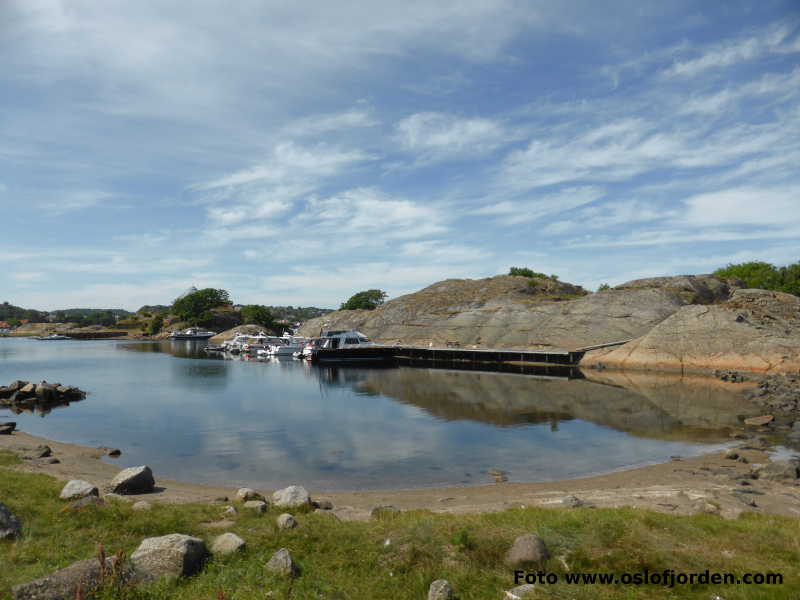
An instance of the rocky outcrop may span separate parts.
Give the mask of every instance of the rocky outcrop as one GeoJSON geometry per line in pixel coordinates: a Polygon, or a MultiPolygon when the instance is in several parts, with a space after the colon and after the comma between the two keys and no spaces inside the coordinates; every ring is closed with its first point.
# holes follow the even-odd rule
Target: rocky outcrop
{"type": "Polygon", "coordinates": [[[60,494],[60,498],[63,500],[77,500],[89,496],[99,496],[99,491],[97,487],[90,483],[82,480],[70,480],[63,488],[60,494]]]}
{"type": "Polygon", "coordinates": [[[49,383],[45,381],[38,383],[17,380],[6,386],[0,386],[0,408],[6,408],[17,414],[26,411],[36,411],[42,414],[46,414],[55,407],[69,405],[70,402],[83,400],[87,393],[73,386],[66,386],[59,383],[49,383]]]}
{"type": "Polygon", "coordinates": [[[587,295],[583,288],[547,279],[532,287],[529,278],[503,275],[479,280],[445,280],[417,292],[394,299],[373,311],[338,311],[307,322],[301,330],[301,335],[316,336],[323,329],[359,329],[377,342],[416,345],[444,345],[449,341],[458,341],[461,345],[493,348],[556,348],[571,349],[634,338],[642,335],[684,306],[694,303],[710,304],[727,300],[730,290],[742,286],[739,282],[708,275],[636,280],[605,291],[587,295]]]}
{"type": "Polygon", "coordinates": [[[581,362],[581,366],[673,371],[688,373],[730,369],[775,373],[800,373],[800,298],[789,294],[763,290],[739,289],[723,304],[709,306],[697,305],[685,306],[640,337],[622,346],[589,352],[581,362]]]}

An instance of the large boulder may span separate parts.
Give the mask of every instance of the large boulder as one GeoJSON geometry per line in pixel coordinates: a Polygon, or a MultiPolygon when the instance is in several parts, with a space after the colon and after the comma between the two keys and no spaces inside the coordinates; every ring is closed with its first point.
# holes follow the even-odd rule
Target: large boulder
{"type": "Polygon", "coordinates": [[[211,548],[211,552],[216,555],[217,554],[225,555],[237,552],[244,551],[246,544],[244,540],[236,534],[228,532],[216,537],[212,543],[211,548]]]}
{"type": "Polygon", "coordinates": [[[103,569],[98,558],[92,558],[80,561],[46,576],[27,583],[14,586],[11,590],[12,598],[16,600],[68,600],[81,597],[90,597],[91,591],[96,588],[104,581],[108,581],[112,573],[116,571],[117,576],[116,583],[123,584],[140,582],[132,566],[128,563],[123,563],[115,569],[116,557],[107,558],[103,569]],[[81,594],[77,593],[80,587],[81,594]]]}
{"type": "Polygon", "coordinates": [[[290,508],[310,505],[311,501],[309,494],[306,489],[301,486],[292,485],[280,490],[275,491],[272,496],[272,501],[275,506],[280,507],[285,507],[290,508]]]}
{"type": "Polygon", "coordinates": [[[685,306],[640,337],[622,346],[588,352],[581,362],[581,366],[670,371],[685,373],[699,373],[717,370],[745,370],[775,373],[800,372],[800,298],[793,295],[763,290],[737,289],[725,303],[717,305],[699,305],[685,306]]]}
{"type": "Polygon", "coordinates": [[[506,565],[513,567],[529,563],[540,563],[546,560],[550,557],[549,551],[544,541],[538,536],[531,534],[528,534],[517,537],[506,555],[505,560],[506,565]]]}
{"type": "Polygon", "coordinates": [[[453,596],[453,590],[449,582],[444,579],[440,579],[433,581],[429,587],[427,598],[429,600],[452,600],[453,596]]]}
{"type": "Polygon", "coordinates": [[[275,552],[265,566],[266,570],[281,577],[291,577],[297,575],[298,569],[288,549],[286,548],[282,548],[275,552]]]}
{"type": "Polygon", "coordinates": [[[121,471],[113,478],[108,487],[110,493],[121,494],[133,494],[148,493],[153,491],[155,483],[152,471],[148,466],[137,466],[128,468],[121,471]]]}
{"type": "Polygon", "coordinates": [[[22,524],[16,515],[4,504],[0,501],[0,540],[7,539],[13,539],[21,536],[22,524]]]}
{"type": "Polygon", "coordinates": [[[75,500],[89,496],[99,496],[99,491],[97,487],[90,483],[82,480],[70,480],[63,488],[60,494],[60,498],[63,500],[75,500]]]}
{"type": "Polygon", "coordinates": [[[131,560],[137,571],[154,578],[162,576],[190,576],[200,571],[207,555],[205,543],[201,539],[178,533],[158,537],[148,538],[143,541],[131,556],[131,560]]]}

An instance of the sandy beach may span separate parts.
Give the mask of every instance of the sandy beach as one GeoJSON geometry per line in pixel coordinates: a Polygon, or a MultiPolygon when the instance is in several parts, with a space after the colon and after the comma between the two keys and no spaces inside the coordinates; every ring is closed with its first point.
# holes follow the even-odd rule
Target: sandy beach
{"type": "MultiPolygon", "coordinates": [[[[342,519],[367,519],[374,506],[391,505],[403,510],[423,509],[446,513],[489,512],[530,505],[562,507],[566,496],[576,496],[589,505],[599,507],[636,507],[676,514],[691,514],[699,511],[716,512],[727,518],[736,518],[743,510],[800,517],[800,488],[799,484],[750,479],[748,475],[755,466],[770,461],[767,451],[749,447],[747,441],[739,441],[738,451],[747,463],[729,459],[721,452],[686,458],[675,458],[669,462],[577,479],[535,483],[506,482],[479,486],[387,491],[326,492],[309,488],[314,500],[329,500],[342,519]]],[[[82,479],[101,487],[121,469],[101,460],[107,450],[52,441],[16,431],[12,435],[0,436],[0,449],[9,450],[24,458],[22,463],[13,468],[28,472],[47,474],[61,480],[82,479]],[[50,464],[47,459],[31,458],[36,446],[47,444],[60,463],[50,464]]],[[[229,486],[202,484],[161,478],[156,470],[156,493],[146,494],[148,501],[169,503],[210,502],[223,497],[233,497],[236,490],[229,486]]],[[[287,481],[286,485],[304,485],[303,481],[287,481]]],[[[266,494],[272,490],[257,490],[266,494]]]]}

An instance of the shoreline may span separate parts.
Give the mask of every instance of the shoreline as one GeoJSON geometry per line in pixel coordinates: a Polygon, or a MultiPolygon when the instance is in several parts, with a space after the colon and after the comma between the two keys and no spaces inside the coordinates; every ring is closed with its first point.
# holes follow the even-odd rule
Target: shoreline
{"type": "MultiPolygon", "coordinates": [[[[747,463],[726,459],[724,452],[716,452],[574,479],[529,483],[507,482],[475,486],[412,489],[321,492],[309,488],[312,499],[331,501],[336,515],[345,520],[368,520],[372,507],[389,505],[405,510],[428,510],[439,513],[485,513],[529,506],[563,507],[566,496],[576,496],[588,505],[598,507],[637,507],[673,514],[689,514],[712,511],[726,518],[737,518],[742,512],[749,511],[800,517],[800,483],[758,480],[748,481],[747,475],[754,466],[769,462],[768,449],[757,449],[744,443],[745,447],[738,450],[747,463]]],[[[59,442],[16,431],[10,435],[0,436],[0,449],[11,451],[24,459],[22,463],[9,468],[27,472],[47,474],[60,480],[83,479],[101,488],[121,469],[101,460],[105,455],[104,449],[59,442]],[[47,459],[23,458],[42,443],[48,445],[60,463],[48,464],[47,459]]],[[[155,472],[157,492],[130,497],[161,503],[213,502],[222,497],[233,498],[237,488],[225,485],[195,483],[162,478],[155,472]]],[[[286,481],[285,485],[304,485],[303,481],[286,481]]],[[[258,490],[268,497],[271,490],[258,490]]]]}

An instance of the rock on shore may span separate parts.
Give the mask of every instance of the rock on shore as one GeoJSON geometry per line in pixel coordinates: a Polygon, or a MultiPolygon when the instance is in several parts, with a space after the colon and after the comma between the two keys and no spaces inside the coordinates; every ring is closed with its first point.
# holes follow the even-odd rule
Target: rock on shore
{"type": "Polygon", "coordinates": [[[739,289],[723,304],[704,306],[685,306],[644,335],[622,346],[588,352],[581,362],[581,366],[594,367],[603,366],[617,368],[683,372],[687,373],[734,369],[773,373],[800,373],[800,298],[794,295],[757,289],[739,289]]]}
{"type": "Polygon", "coordinates": [[[559,348],[570,349],[634,338],[642,335],[684,306],[692,304],[709,304],[725,301],[732,290],[742,286],[740,282],[707,275],[655,278],[632,281],[596,294],[588,294],[580,287],[549,279],[538,279],[535,286],[529,286],[530,278],[501,275],[481,280],[445,280],[413,293],[392,300],[375,310],[338,311],[304,323],[301,335],[316,336],[323,327],[331,329],[359,329],[377,342],[416,345],[443,345],[448,341],[457,341],[463,346],[475,345],[492,348],[559,348]]]}

